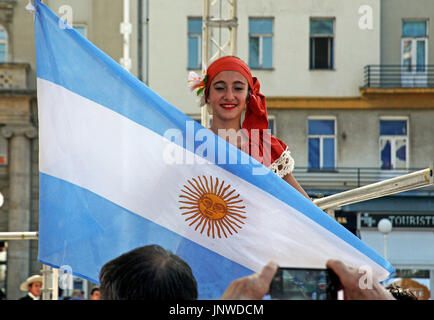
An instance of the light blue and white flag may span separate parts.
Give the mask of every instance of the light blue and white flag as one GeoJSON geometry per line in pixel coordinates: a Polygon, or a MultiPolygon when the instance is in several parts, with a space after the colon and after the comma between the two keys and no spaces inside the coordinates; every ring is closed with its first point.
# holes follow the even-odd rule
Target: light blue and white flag
{"type": "Polygon", "coordinates": [[[304,197],[283,180],[251,158],[245,161],[245,154],[193,121],[133,76],[73,29],[64,25],[54,13],[39,1],[35,1],[35,25],[37,60],[37,88],[39,112],[40,176],[39,261],[57,268],[67,266],[76,275],[98,284],[99,269],[108,261],[132,249],[148,244],[158,244],[182,257],[191,267],[198,282],[200,298],[217,299],[232,280],[260,270],[271,259],[283,266],[324,268],[327,259],[334,258],[354,266],[368,266],[381,281],[387,279],[394,270],[391,264],[304,197]]]}

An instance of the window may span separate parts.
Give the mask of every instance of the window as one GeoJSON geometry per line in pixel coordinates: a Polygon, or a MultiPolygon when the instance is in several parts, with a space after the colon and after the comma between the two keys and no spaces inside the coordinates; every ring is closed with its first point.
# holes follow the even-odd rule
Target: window
{"type": "Polygon", "coordinates": [[[403,68],[401,76],[401,82],[404,87],[425,87],[427,84],[427,74],[426,70],[427,60],[427,52],[428,48],[427,43],[427,21],[403,21],[402,26],[401,61],[403,68]]]}
{"type": "Polygon", "coordinates": [[[273,19],[269,18],[265,19],[261,18],[249,18],[249,67],[257,69],[271,69],[273,66],[272,56],[273,38],[273,19]]]}
{"type": "Polygon", "coordinates": [[[336,133],[336,123],[335,119],[329,118],[313,118],[308,120],[308,165],[309,169],[331,169],[335,168],[336,133]]]}
{"type": "Polygon", "coordinates": [[[402,36],[405,37],[426,37],[427,35],[427,21],[403,21],[402,28],[402,36]]]}
{"type": "Polygon", "coordinates": [[[74,25],[73,28],[84,37],[87,38],[87,29],[86,25],[74,25]]]}
{"type": "Polygon", "coordinates": [[[202,69],[202,18],[188,18],[188,56],[187,69],[202,69]]]}
{"type": "Polygon", "coordinates": [[[268,115],[269,129],[271,134],[274,136],[276,135],[276,125],[275,116],[273,115],[268,115]]]}
{"type": "Polygon", "coordinates": [[[334,19],[310,19],[310,69],[334,69],[334,59],[333,57],[334,53],[334,19]]]}
{"type": "Polygon", "coordinates": [[[7,62],[8,58],[8,36],[6,31],[3,26],[0,25],[0,62],[7,62]]]}
{"type": "Polygon", "coordinates": [[[408,167],[408,119],[380,119],[380,139],[379,137],[380,153],[381,169],[404,169],[408,167]]]}

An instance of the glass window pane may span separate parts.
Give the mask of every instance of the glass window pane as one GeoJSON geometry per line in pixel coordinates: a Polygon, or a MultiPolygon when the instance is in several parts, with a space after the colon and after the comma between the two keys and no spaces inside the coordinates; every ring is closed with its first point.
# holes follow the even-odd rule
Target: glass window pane
{"type": "Polygon", "coordinates": [[[405,120],[381,120],[380,123],[380,135],[407,135],[407,121],[405,120]]]}
{"type": "Polygon", "coordinates": [[[410,40],[405,40],[403,46],[403,52],[402,56],[403,60],[404,71],[411,71],[412,66],[412,41],[410,40]]]}
{"type": "Polygon", "coordinates": [[[188,33],[191,34],[202,34],[202,19],[200,18],[189,18],[188,21],[188,33]]]}
{"type": "Polygon", "coordinates": [[[333,35],[333,27],[334,29],[333,23],[333,19],[311,19],[310,22],[310,35],[333,35]]]}
{"type": "Polygon", "coordinates": [[[271,134],[274,135],[275,135],[274,128],[274,123],[275,119],[273,118],[269,118],[268,121],[269,125],[268,127],[270,131],[271,134]]]}
{"type": "Polygon", "coordinates": [[[272,37],[263,37],[262,40],[262,67],[265,68],[272,68],[272,37]]]}
{"type": "Polygon", "coordinates": [[[0,62],[7,62],[7,55],[6,48],[7,48],[6,44],[0,44],[0,62]]]}
{"type": "Polygon", "coordinates": [[[308,134],[313,135],[334,135],[335,131],[335,120],[308,120],[308,134]]]}
{"type": "Polygon", "coordinates": [[[249,34],[272,34],[273,32],[273,20],[271,19],[249,19],[249,34]]]}
{"type": "Polygon", "coordinates": [[[193,69],[201,68],[200,67],[199,61],[200,63],[199,54],[199,41],[198,37],[189,37],[188,40],[188,68],[193,69]]]}
{"type": "Polygon", "coordinates": [[[320,150],[319,142],[319,138],[309,138],[308,141],[308,164],[309,168],[319,168],[320,166],[320,159],[319,148],[320,150]]]}
{"type": "Polygon", "coordinates": [[[0,39],[2,40],[6,40],[7,38],[7,34],[5,30],[4,29],[0,29],[0,39]]]}
{"type": "Polygon", "coordinates": [[[259,68],[259,38],[257,37],[250,37],[249,40],[249,66],[252,68],[259,68]]]}
{"type": "Polygon", "coordinates": [[[416,49],[416,71],[420,71],[421,72],[425,71],[425,40],[419,40],[418,42],[417,40],[416,49]]]}
{"type": "Polygon", "coordinates": [[[331,38],[311,38],[311,53],[312,69],[330,69],[331,67],[329,55],[330,51],[331,38]]]}
{"type": "Polygon", "coordinates": [[[395,144],[396,142],[396,152],[395,157],[396,155],[395,161],[396,165],[396,169],[405,169],[407,164],[406,157],[406,139],[396,139],[395,144]]]}
{"type": "Polygon", "coordinates": [[[333,138],[324,138],[323,141],[323,168],[334,168],[335,164],[335,139],[333,138]]]}
{"type": "Polygon", "coordinates": [[[391,156],[391,141],[388,139],[380,139],[380,149],[381,165],[381,169],[392,169],[391,156]]]}
{"type": "Polygon", "coordinates": [[[427,29],[426,25],[426,21],[403,21],[402,28],[402,36],[405,37],[424,37],[428,34],[426,34],[427,29]]]}

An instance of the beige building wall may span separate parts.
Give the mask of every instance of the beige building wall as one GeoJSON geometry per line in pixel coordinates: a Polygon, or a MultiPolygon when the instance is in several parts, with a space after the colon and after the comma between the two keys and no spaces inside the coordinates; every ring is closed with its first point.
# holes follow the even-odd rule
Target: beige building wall
{"type": "MultiPolygon", "coordinates": [[[[273,70],[253,70],[253,74],[260,80],[262,91],[267,96],[359,96],[358,88],[363,83],[363,67],[368,64],[379,64],[380,60],[380,0],[348,0],[344,2],[339,0],[276,0],[272,1],[238,1],[238,27],[237,56],[248,62],[248,27],[249,17],[274,17],[273,58],[273,70]],[[309,70],[309,17],[329,17],[335,19],[335,70],[309,70]],[[363,4],[372,7],[373,29],[362,30],[359,26],[359,21],[362,16],[358,11],[363,4]]],[[[202,17],[202,1],[181,1],[161,0],[159,1],[150,1],[150,37],[149,58],[150,87],[174,105],[188,114],[199,113],[195,98],[187,88],[186,81],[189,70],[187,70],[187,17],[202,17]]]]}

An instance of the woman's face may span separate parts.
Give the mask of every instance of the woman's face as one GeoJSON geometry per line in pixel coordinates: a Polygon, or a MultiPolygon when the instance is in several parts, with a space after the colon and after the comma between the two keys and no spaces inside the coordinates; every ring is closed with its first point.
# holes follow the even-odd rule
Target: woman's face
{"type": "Polygon", "coordinates": [[[226,121],[236,120],[240,121],[243,110],[246,108],[246,103],[249,89],[247,80],[241,73],[234,71],[222,71],[214,77],[210,86],[207,103],[211,106],[213,113],[213,121],[217,120],[225,122],[226,121]]]}

